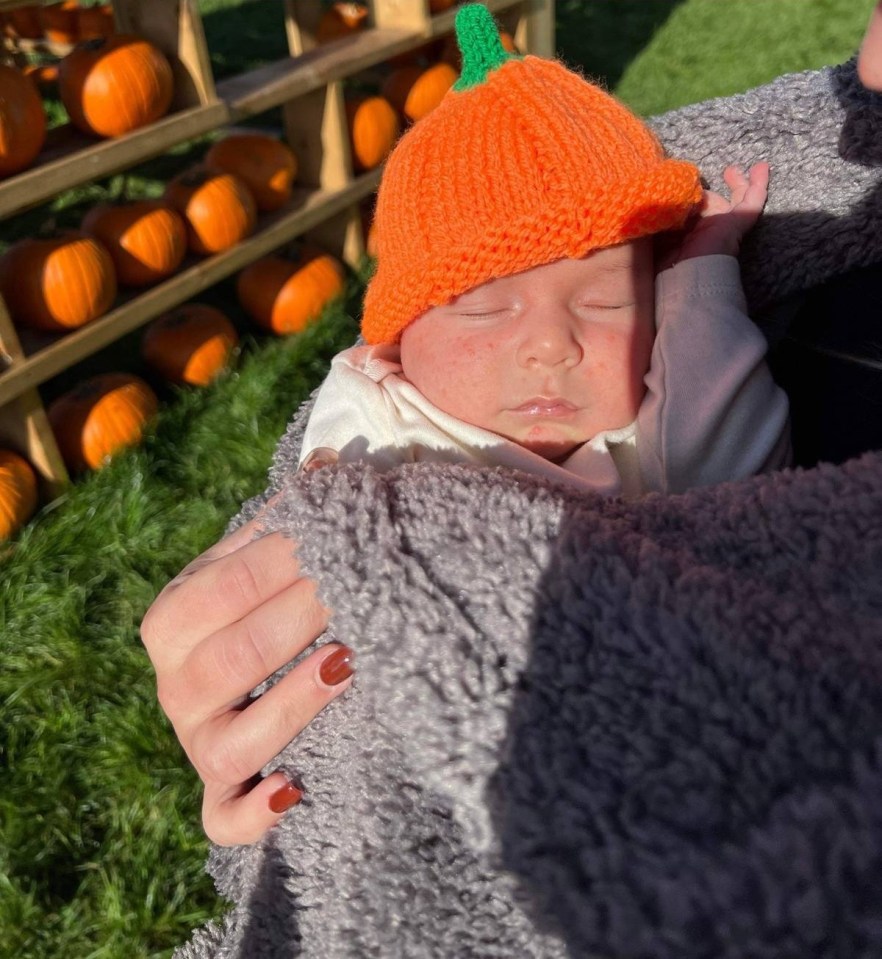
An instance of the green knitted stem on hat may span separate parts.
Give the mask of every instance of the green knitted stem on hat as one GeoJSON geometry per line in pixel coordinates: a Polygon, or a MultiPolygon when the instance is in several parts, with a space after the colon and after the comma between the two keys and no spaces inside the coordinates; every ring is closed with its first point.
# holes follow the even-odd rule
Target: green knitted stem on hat
{"type": "Polygon", "coordinates": [[[455,19],[456,35],[462,58],[462,68],[460,76],[452,88],[457,91],[465,90],[485,82],[490,72],[500,67],[508,60],[521,58],[507,52],[503,46],[494,20],[487,8],[480,4],[470,4],[460,8],[455,19]]]}

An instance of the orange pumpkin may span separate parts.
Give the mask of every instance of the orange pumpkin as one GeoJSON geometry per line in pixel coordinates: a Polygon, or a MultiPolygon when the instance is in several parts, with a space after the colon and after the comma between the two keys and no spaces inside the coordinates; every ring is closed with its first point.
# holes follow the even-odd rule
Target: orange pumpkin
{"type": "Polygon", "coordinates": [[[0,140],[0,178],[19,172],[29,166],[39,154],[46,138],[46,119],[41,99],[32,80],[14,68],[0,64],[0,140]]]}
{"type": "Polygon", "coordinates": [[[41,7],[39,11],[39,18],[45,39],[54,43],[69,45],[74,44],[78,38],[78,5],[76,0],[63,0],[63,2],[55,3],[41,7]]]}
{"type": "Polygon", "coordinates": [[[256,224],[257,211],[253,196],[243,182],[231,174],[214,173],[203,166],[196,166],[182,173],[169,182],[164,193],[164,200],[184,217],[187,227],[189,248],[197,254],[214,254],[230,248],[252,233],[256,224]]]}
{"type": "Polygon", "coordinates": [[[291,198],[292,184],[297,171],[297,161],[295,155],[287,145],[272,137],[259,134],[234,134],[212,145],[205,157],[205,165],[210,170],[233,174],[246,184],[253,196],[260,211],[276,211],[291,198]]]}
{"type": "Polygon", "coordinates": [[[240,273],[237,279],[237,293],[240,304],[260,327],[280,335],[297,334],[318,317],[329,302],[342,294],[344,287],[344,275],[342,266],[333,256],[313,250],[304,250],[296,261],[272,254],[254,262],[240,273]]]}
{"type": "Polygon", "coordinates": [[[40,19],[40,5],[26,5],[9,11],[5,14],[4,27],[4,33],[12,38],[31,39],[41,39],[43,35],[43,29],[40,19]]]}
{"type": "Polygon", "coordinates": [[[99,37],[108,37],[113,35],[115,31],[114,17],[112,8],[108,3],[95,6],[79,8],[77,15],[77,30],[79,39],[84,40],[99,37]]]}
{"type": "Polygon", "coordinates": [[[355,2],[345,2],[341,1],[332,4],[320,17],[316,30],[316,41],[321,44],[343,37],[351,35],[366,28],[368,23],[368,6],[355,2]]]}
{"type": "Polygon", "coordinates": [[[388,100],[380,96],[347,98],[346,108],[353,159],[356,169],[367,170],[380,165],[390,153],[401,131],[398,115],[388,100]]]}
{"type": "Polygon", "coordinates": [[[36,509],[37,501],[37,481],[34,471],[28,462],[18,454],[6,449],[0,449],[0,540],[7,539],[16,533],[27,521],[36,509]]]}
{"type": "Polygon", "coordinates": [[[123,373],[109,373],[96,376],[84,381],[54,401],[48,409],[48,417],[64,460],[71,473],[103,467],[120,449],[140,443],[145,427],[158,410],[158,400],[150,387],[138,377],[123,373]]]}
{"type": "Polygon", "coordinates": [[[144,334],[141,344],[141,355],[150,367],[168,380],[180,384],[206,386],[216,378],[227,366],[239,339],[231,321],[219,310],[204,304],[192,303],[184,305],[154,321],[144,334]]]}
{"type": "Polygon", "coordinates": [[[155,46],[136,36],[117,35],[86,40],[80,43],[62,60],[59,73],[59,94],[73,124],[82,131],[102,137],[116,137],[156,121],[170,109],[173,93],[173,72],[168,60],[155,46]]]}
{"type": "Polygon", "coordinates": [[[61,331],[79,327],[97,318],[110,308],[116,295],[116,278],[112,257],[100,243],[88,235],[73,230],[47,238],[29,238],[13,244],[0,259],[0,289],[14,321],[40,330],[61,331]]]}
{"type": "Polygon", "coordinates": [[[140,287],[155,283],[173,273],[181,265],[187,250],[187,229],[184,220],[177,212],[161,202],[146,200],[115,205],[101,204],[88,211],[81,224],[83,231],[95,237],[105,246],[113,260],[119,284],[140,287]]]}
{"type": "Polygon", "coordinates": [[[397,69],[390,74],[383,83],[381,92],[402,116],[411,121],[415,122],[433,110],[456,81],[459,76],[450,64],[442,62],[425,69],[418,66],[405,66],[397,69]]]}

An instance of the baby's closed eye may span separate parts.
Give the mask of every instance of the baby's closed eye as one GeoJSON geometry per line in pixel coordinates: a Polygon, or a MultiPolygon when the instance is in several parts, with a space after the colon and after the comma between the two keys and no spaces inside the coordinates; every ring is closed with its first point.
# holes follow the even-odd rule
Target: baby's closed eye
{"type": "Polygon", "coordinates": [[[579,307],[584,310],[602,312],[612,312],[635,307],[636,303],[633,301],[611,302],[600,300],[587,300],[579,303],[579,307]]]}
{"type": "Polygon", "coordinates": [[[501,308],[470,309],[466,310],[457,310],[458,315],[465,318],[472,318],[476,319],[492,317],[502,315],[512,310],[509,308],[501,308]]]}
{"type": "Polygon", "coordinates": [[[507,301],[460,297],[449,304],[448,309],[457,316],[467,318],[483,318],[500,316],[512,312],[516,309],[516,304],[507,301]]]}

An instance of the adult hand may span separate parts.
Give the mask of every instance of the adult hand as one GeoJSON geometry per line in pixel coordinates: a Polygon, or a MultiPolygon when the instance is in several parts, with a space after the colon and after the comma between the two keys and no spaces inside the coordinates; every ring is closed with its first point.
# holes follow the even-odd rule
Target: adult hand
{"type": "Polygon", "coordinates": [[[142,621],[142,639],[156,671],[158,699],[204,784],[203,825],[209,838],[222,845],[250,843],[260,838],[302,794],[281,772],[256,780],[259,771],[328,704],[349,686],[354,657],[347,647],[328,643],[305,658],[266,693],[252,700],[248,692],[312,644],[327,626],[329,614],[316,597],[315,583],[301,575],[291,540],[275,533],[253,539],[261,527],[259,516],[200,555],[163,589],[142,621]]]}

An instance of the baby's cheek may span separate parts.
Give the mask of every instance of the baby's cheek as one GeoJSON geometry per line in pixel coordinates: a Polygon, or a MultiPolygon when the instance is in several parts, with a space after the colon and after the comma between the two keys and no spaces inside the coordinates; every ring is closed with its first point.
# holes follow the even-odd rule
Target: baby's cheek
{"type": "Polygon", "coordinates": [[[496,382],[499,353],[496,344],[472,338],[463,338],[449,344],[448,351],[439,376],[434,379],[440,396],[435,401],[436,405],[464,419],[471,421],[489,401],[500,385],[496,382]]]}

